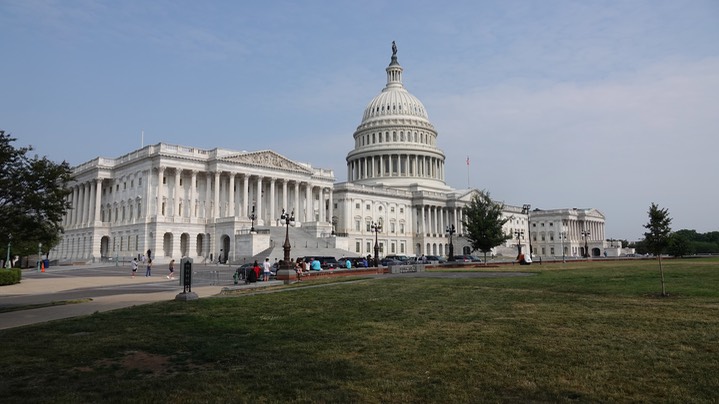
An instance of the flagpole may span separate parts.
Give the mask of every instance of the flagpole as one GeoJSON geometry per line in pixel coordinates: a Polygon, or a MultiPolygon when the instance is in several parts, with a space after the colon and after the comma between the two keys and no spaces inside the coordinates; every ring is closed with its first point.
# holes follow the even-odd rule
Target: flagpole
{"type": "Polygon", "coordinates": [[[141,148],[144,147],[144,130],[142,130],[141,133],[141,148]]]}
{"type": "Polygon", "coordinates": [[[470,159],[468,155],[466,160],[467,168],[467,178],[468,190],[470,187],[470,159]]]}

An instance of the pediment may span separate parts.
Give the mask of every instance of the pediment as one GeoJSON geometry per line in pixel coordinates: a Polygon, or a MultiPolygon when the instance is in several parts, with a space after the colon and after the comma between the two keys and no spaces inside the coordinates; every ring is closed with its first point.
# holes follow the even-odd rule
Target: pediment
{"type": "Polygon", "coordinates": [[[311,174],[311,171],[305,167],[290,160],[272,151],[260,151],[254,152],[240,154],[223,158],[222,160],[229,162],[245,164],[283,170],[287,170],[311,174]]]}

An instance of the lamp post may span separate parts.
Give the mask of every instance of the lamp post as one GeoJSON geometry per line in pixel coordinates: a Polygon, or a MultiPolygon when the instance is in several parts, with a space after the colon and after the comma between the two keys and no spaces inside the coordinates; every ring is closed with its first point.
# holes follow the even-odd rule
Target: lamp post
{"type": "Polygon", "coordinates": [[[5,267],[10,268],[12,267],[10,263],[10,254],[11,246],[12,234],[8,234],[7,257],[6,255],[5,267]]]}
{"type": "Polygon", "coordinates": [[[277,271],[277,279],[283,280],[287,283],[296,278],[296,273],[292,264],[290,255],[291,249],[291,244],[289,240],[289,227],[290,223],[295,221],[294,211],[287,213],[283,207],[280,219],[280,223],[286,226],[286,236],[283,245],[284,256],[283,257],[283,263],[277,271]]]}
{"type": "Polygon", "coordinates": [[[378,255],[379,255],[378,233],[382,231],[382,224],[373,222],[371,225],[371,229],[375,234],[374,255],[374,263],[375,267],[379,267],[379,259],[378,255]]]}
{"type": "Polygon", "coordinates": [[[454,224],[452,224],[446,227],[446,231],[449,235],[449,249],[448,260],[449,262],[453,262],[455,261],[454,256],[454,251],[452,239],[452,236],[456,231],[454,224]]]}
{"type": "Polygon", "coordinates": [[[527,236],[529,240],[530,258],[533,252],[531,241],[531,236],[530,217],[530,213],[531,205],[529,204],[524,204],[522,207],[522,213],[527,215],[527,223],[528,229],[527,236]]]}
{"type": "Polygon", "coordinates": [[[566,231],[564,231],[564,227],[563,227],[561,232],[560,233],[560,237],[562,253],[562,261],[563,263],[566,262],[564,246],[564,241],[566,238],[566,231]]]}
{"type": "Polygon", "coordinates": [[[517,259],[519,259],[522,253],[521,246],[522,248],[521,239],[525,238],[524,237],[524,230],[515,230],[515,235],[517,239],[518,254],[517,259]]]}
{"type": "Polygon", "coordinates": [[[256,219],[257,218],[255,212],[255,205],[252,206],[252,211],[250,215],[251,223],[251,227],[250,231],[251,233],[255,232],[254,223],[254,222],[256,219]]]}
{"type": "Polygon", "coordinates": [[[39,272],[41,268],[41,252],[42,244],[41,241],[38,245],[38,254],[37,267],[37,271],[39,272]]]}
{"type": "Polygon", "coordinates": [[[584,258],[589,258],[588,245],[588,237],[590,234],[590,232],[586,230],[583,230],[580,234],[584,237],[585,241],[584,258]]]}

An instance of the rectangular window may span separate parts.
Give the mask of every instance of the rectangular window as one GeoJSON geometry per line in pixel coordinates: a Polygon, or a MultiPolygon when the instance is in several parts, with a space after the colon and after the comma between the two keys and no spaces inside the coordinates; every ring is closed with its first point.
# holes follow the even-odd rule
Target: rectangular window
{"type": "Polygon", "coordinates": [[[404,209],[402,208],[400,208],[399,213],[403,214],[404,213],[404,209]]]}
{"type": "Polygon", "coordinates": [[[395,253],[396,251],[396,245],[393,241],[393,243],[391,243],[391,253],[395,253]]]}
{"type": "Polygon", "coordinates": [[[395,223],[390,223],[390,227],[391,233],[395,233],[395,223]]]}
{"type": "Polygon", "coordinates": [[[356,243],[356,249],[355,249],[358,254],[360,251],[360,243],[358,240],[356,243]]]}
{"type": "Polygon", "coordinates": [[[368,232],[372,231],[371,227],[371,223],[370,221],[366,221],[366,231],[368,232]]]}
{"type": "Polygon", "coordinates": [[[166,177],[163,176],[163,180],[162,183],[165,184],[166,184],[166,177]]]}
{"type": "Polygon", "coordinates": [[[405,252],[405,245],[406,244],[402,243],[400,245],[400,253],[404,254],[405,252]]]}
{"type": "Polygon", "coordinates": [[[555,250],[554,247],[551,247],[550,252],[551,255],[554,255],[555,254],[555,250]]]}
{"type": "Polygon", "coordinates": [[[368,242],[366,244],[366,252],[369,253],[371,252],[371,244],[372,243],[368,242]]]}
{"type": "Polygon", "coordinates": [[[140,178],[142,177],[138,178],[138,186],[141,186],[142,184],[142,178],[140,178]]]}
{"type": "Polygon", "coordinates": [[[179,185],[182,186],[183,184],[183,180],[180,176],[179,183],[179,185]]]}
{"type": "Polygon", "coordinates": [[[371,210],[371,205],[369,204],[366,205],[366,210],[371,210]]]}
{"type": "Polygon", "coordinates": [[[360,222],[361,221],[357,220],[355,222],[355,231],[360,231],[360,222]]]}
{"type": "Polygon", "coordinates": [[[126,184],[126,182],[123,182],[123,190],[126,190],[127,189],[126,184]]]}
{"type": "Polygon", "coordinates": [[[355,206],[357,210],[358,209],[360,208],[360,204],[358,203],[357,202],[355,206]]]}
{"type": "Polygon", "coordinates": [[[399,229],[400,234],[404,234],[405,230],[404,232],[404,224],[402,223],[400,223],[400,231],[399,229]]]}
{"type": "Polygon", "coordinates": [[[390,208],[391,213],[394,213],[395,212],[395,208],[393,207],[390,208]]]}

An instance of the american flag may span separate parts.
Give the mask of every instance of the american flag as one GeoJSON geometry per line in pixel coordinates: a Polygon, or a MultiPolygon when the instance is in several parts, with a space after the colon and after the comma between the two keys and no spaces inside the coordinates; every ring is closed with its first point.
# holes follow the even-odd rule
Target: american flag
{"type": "Polygon", "coordinates": [[[470,159],[471,158],[467,157],[466,162],[466,163],[469,167],[470,163],[470,159]]]}

